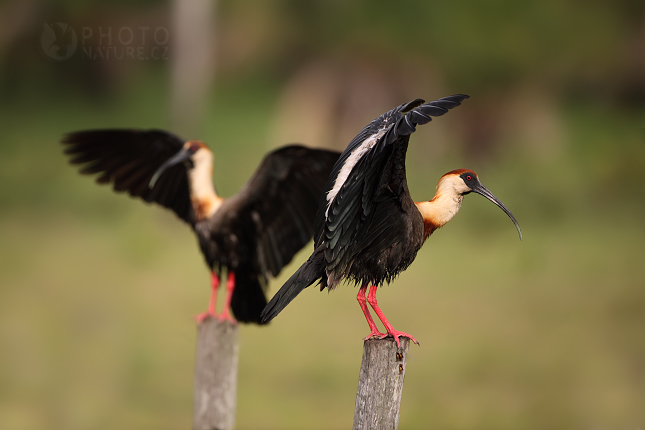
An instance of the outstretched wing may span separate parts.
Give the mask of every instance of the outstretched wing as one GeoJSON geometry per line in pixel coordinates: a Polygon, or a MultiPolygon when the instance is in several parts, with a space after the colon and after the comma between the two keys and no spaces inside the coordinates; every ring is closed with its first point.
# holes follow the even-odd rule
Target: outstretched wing
{"type": "Polygon", "coordinates": [[[428,123],[434,117],[443,115],[450,109],[460,105],[467,95],[454,95],[427,103],[420,99],[401,105],[371,122],[350,143],[337,162],[327,183],[325,194],[321,197],[315,224],[315,234],[316,246],[326,243],[325,257],[329,271],[337,266],[343,271],[353,255],[374,241],[395,240],[400,226],[389,226],[374,218],[374,211],[381,202],[392,211],[403,193],[407,191],[405,172],[405,157],[409,136],[416,130],[416,125],[428,123]]]}
{"type": "Polygon", "coordinates": [[[99,174],[96,180],[99,184],[112,184],[116,192],[127,192],[132,196],[138,197],[147,202],[154,202],[172,210],[184,221],[194,225],[194,212],[190,201],[187,171],[185,164],[179,164],[170,168],[161,176],[152,189],[148,188],[150,181],[157,169],[167,160],[178,152],[185,143],[182,139],[166,131],[158,130],[105,129],[81,131],[68,134],[61,141],[66,146],[65,153],[71,157],[70,163],[82,165],[81,174],[99,174]]]}
{"type": "Polygon", "coordinates": [[[340,153],[335,151],[312,149],[297,145],[291,145],[275,150],[267,155],[252,177],[233,199],[240,212],[244,209],[250,211],[254,225],[247,227],[257,231],[257,251],[261,269],[265,276],[269,274],[277,276],[280,271],[304,245],[308,243],[313,234],[313,224],[319,200],[330,173],[340,153]]]}

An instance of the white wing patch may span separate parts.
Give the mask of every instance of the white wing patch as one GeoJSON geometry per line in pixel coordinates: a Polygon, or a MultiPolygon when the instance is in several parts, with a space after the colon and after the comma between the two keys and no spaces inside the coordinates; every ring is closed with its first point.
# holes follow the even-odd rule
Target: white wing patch
{"type": "Polygon", "coordinates": [[[331,190],[327,194],[327,208],[325,214],[326,218],[328,216],[328,212],[331,204],[347,179],[352,170],[361,157],[371,149],[380,139],[389,128],[384,128],[363,141],[363,143],[350,154],[336,178],[334,185],[331,190]]]}

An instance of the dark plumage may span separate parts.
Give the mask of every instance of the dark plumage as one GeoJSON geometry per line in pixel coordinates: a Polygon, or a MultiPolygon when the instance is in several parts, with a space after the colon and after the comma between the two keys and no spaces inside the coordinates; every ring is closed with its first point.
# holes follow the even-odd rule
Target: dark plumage
{"type": "Polygon", "coordinates": [[[71,133],[62,140],[72,163],[84,165],[80,172],[86,174],[98,174],[97,183],[112,183],[115,191],[125,191],[148,202],[154,202],[172,210],[183,220],[193,227],[207,263],[212,270],[213,292],[208,312],[201,315],[200,319],[215,315],[215,297],[222,269],[228,272],[227,297],[221,318],[229,318],[228,311],[229,303],[237,321],[259,323],[259,315],[266,303],[264,292],[268,278],[275,276],[312,237],[314,216],[320,194],[339,153],[320,149],[310,149],[297,145],[283,147],[267,154],[255,173],[236,195],[225,200],[217,195],[212,183],[212,153],[201,141],[185,141],[168,132],[156,130],[92,130],[71,133]]]}
{"type": "MultiPolygon", "coordinates": [[[[334,167],[319,203],[314,229],[314,252],[310,257],[273,297],[262,313],[262,322],[268,322],[273,318],[304,289],[318,280],[322,289],[333,289],[345,278],[361,286],[358,298],[372,331],[369,336],[387,336],[377,331],[365,303],[369,301],[390,334],[398,341],[399,336],[409,336],[393,329],[376,304],[376,287],[389,282],[412,263],[424,242],[433,231],[446,223],[457,211],[464,195],[470,192],[489,193],[476,179],[474,172],[464,169],[447,173],[440,180],[435,198],[428,202],[416,203],[411,199],[406,179],[405,160],[409,139],[417,124],[423,124],[457,106],[469,96],[455,95],[428,103],[418,99],[393,109],[374,120],[352,140],[334,167]],[[367,300],[365,294],[368,284],[372,287],[367,300]],[[471,183],[466,184],[466,175],[471,183]]],[[[509,211],[496,198],[495,202],[512,217],[509,211]]]]}

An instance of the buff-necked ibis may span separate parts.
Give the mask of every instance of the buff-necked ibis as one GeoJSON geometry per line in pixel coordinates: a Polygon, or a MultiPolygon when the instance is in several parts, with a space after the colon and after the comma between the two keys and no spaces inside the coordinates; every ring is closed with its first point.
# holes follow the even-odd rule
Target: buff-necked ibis
{"type": "Polygon", "coordinates": [[[473,171],[465,169],[454,170],[443,175],[438,182],[435,196],[429,201],[416,203],[411,199],[407,184],[405,162],[409,139],[418,124],[424,124],[458,106],[469,96],[455,95],[427,103],[420,99],[398,106],[374,120],[353,139],[335,164],[319,204],[314,229],[314,251],[307,261],[298,269],[273,297],[262,313],[262,323],[270,321],[304,289],[318,280],[321,288],[334,289],[344,278],[360,286],[357,298],[371,331],[367,338],[393,336],[398,345],[400,335],[417,342],[412,336],[394,329],[382,313],[376,301],[377,287],[392,280],[409,266],[426,240],[434,231],[447,223],[458,212],[464,196],[472,192],[481,194],[501,208],[513,221],[521,237],[520,227],[513,215],[497,198],[480,183],[478,177],[473,171]],[[386,333],[379,332],[372,318],[366,303],[370,304],[385,327],[386,333]],[[368,285],[370,289],[366,298],[368,285]]]}
{"type": "Polygon", "coordinates": [[[254,174],[235,196],[228,198],[219,197],[212,182],[213,154],[202,141],[186,141],[166,131],[148,130],[109,129],[74,132],[64,137],[65,151],[71,158],[71,163],[85,165],[80,171],[84,174],[98,174],[98,184],[112,184],[115,191],[128,193],[147,202],[153,202],[170,209],[193,228],[206,261],[211,271],[212,292],[207,312],[196,317],[200,321],[209,316],[216,316],[215,309],[217,291],[223,270],[227,272],[227,291],[224,308],[218,318],[233,321],[260,323],[260,313],[266,304],[265,291],[268,279],[276,275],[312,237],[314,219],[319,199],[339,152],[320,149],[311,149],[297,145],[285,146],[267,154],[254,174]]]}

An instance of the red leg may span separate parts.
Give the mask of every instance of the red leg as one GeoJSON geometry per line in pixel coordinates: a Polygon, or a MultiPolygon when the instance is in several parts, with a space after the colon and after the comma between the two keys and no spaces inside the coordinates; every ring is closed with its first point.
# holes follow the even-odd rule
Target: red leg
{"type": "Polygon", "coordinates": [[[367,340],[373,336],[381,339],[387,336],[387,334],[380,333],[377,328],[367,306],[367,301],[365,295],[367,288],[367,284],[366,286],[361,287],[357,296],[357,299],[366,319],[371,330],[370,334],[363,339],[367,340]]]}
{"type": "Polygon", "coordinates": [[[237,322],[234,317],[230,313],[230,306],[231,300],[235,286],[235,273],[231,271],[228,272],[227,287],[227,293],[224,307],[222,312],[219,317],[218,317],[220,321],[228,321],[232,324],[236,324],[237,322]]]}
{"type": "Polygon", "coordinates": [[[367,301],[371,306],[374,310],[379,318],[386,328],[387,334],[393,336],[398,346],[400,346],[399,337],[403,336],[407,337],[415,343],[418,344],[418,342],[410,335],[406,333],[394,330],[392,326],[386,318],[378,306],[376,298],[377,285],[371,285],[369,295],[368,293],[367,301]]]}
{"type": "Polygon", "coordinates": [[[207,318],[216,316],[215,309],[216,302],[218,289],[220,281],[219,276],[215,272],[211,272],[211,294],[210,298],[207,312],[196,315],[195,318],[199,323],[203,322],[207,318]]]}

